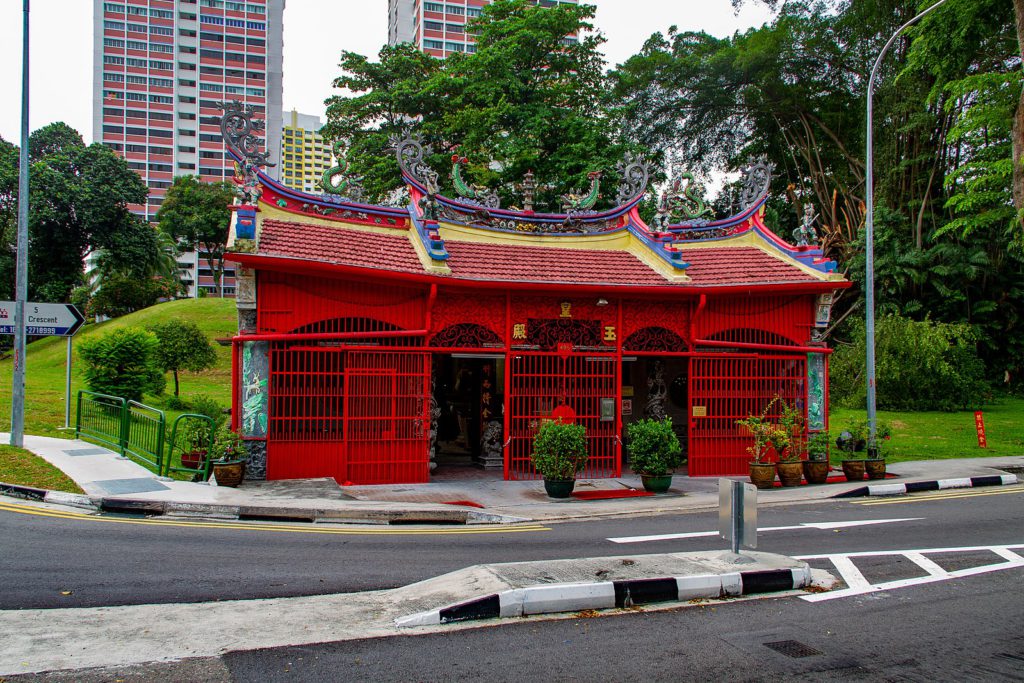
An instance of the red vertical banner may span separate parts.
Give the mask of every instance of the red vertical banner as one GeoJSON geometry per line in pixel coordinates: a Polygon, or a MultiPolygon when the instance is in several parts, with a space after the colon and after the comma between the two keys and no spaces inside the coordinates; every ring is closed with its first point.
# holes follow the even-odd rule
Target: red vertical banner
{"type": "Polygon", "coordinates": [[[983,414],[980,410],[975,412],[975,422],[979,448],[987,448],[987,442],[983,418],[983,414]]]}

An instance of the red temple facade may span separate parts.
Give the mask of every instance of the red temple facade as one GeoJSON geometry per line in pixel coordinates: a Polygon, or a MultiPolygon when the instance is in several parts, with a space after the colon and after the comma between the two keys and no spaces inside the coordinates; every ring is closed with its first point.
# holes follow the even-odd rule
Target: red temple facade
{"type": "Polygon", "coordinates": [[[741,434],[734,421],[764,409],[776,395],[803,411],[810,431],[827,428],[827,349],[816,337],[827,322],[833,292],[848,285],[816,246],[790,246],[763,224],[769,169],[762,164],[748,168],[742,209],[729,219],[672,221],[671,196],[663,196],[656,227],[639,217],[638,206],[647,190],[647,166],[627,159],[622,165],[616,208],[592,212],[575,196],[560,214],[500,209],[496,197],[460,183],[457,160],[453,172],[460,198],[442,196],[416,139],[399,142],[397,155],[412,200],[407,208],[371,206],[331,192],[318,196],[299,193],[253,171],[232,228],[230,259],[237,263],[240,332],[234,340],[233,427],[251,442],[253,474],[271,479],[321,477],[362,484],[429,481],[433,466],[454,449],[476,464],[501,471],[506,479],[536,479],[529,457],[533,437],[542,421],[562,415],[586,426],[590,457],[583,477],[615,477],[623,472],[625,426],[642,417],[670,416],[687,453],[689,476],[738,475],[747,473],[749,436],[741,434]]]}

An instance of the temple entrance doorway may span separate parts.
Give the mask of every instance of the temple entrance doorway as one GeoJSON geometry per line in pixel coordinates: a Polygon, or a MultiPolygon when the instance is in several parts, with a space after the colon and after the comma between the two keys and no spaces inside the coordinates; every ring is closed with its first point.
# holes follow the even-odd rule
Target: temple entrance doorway
{"type": "Polygon", "coordinates": [[[433,357],[433,384],[431,457],[433,477],[467,475],[466,469],[482,470],[500,477],[503,470],[503,415],[505,358],[504,354],[438,353],[433,357]]]}

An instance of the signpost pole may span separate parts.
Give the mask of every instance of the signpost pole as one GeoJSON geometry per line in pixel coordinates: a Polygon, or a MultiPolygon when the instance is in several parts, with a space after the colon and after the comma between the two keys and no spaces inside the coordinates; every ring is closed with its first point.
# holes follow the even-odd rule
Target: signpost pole
{"type": "Polygon", "coordinates": [[[16,267],[14,350],[10,446],[23,447],[25,388],[25,357],[26,325],[25,316],[27,293],[28,231],[29,197],[29,6],[29,0],[23,0],[23,50],[21,132],[16,267]]]}
{"type": "Polygon", "coordinates": [[[72,361],[72,335],[66,338],[67,343],[66,352],[66,380],[65,403],[65,420],[64,429],[70,429],[70,415],[71,411],[70,407],[71,395],[72,361]]]}

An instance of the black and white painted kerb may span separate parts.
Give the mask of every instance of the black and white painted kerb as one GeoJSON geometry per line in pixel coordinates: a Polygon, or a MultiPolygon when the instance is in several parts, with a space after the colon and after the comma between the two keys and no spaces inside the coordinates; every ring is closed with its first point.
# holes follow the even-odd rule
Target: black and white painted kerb
{"type": "Polygon", "coordinates": [[[901,495],[911,493],[949,489],[1012,485],[1017,484],[1019,480],[1015,474],[1005,474],[963,478],[914,482],[871,485],[842,493],[833,497],[837,498],[901,495]]]}
{"type": "Polygon", "coordinates": [[[508,590],[469,601],[396,619],[396,626],[403,627],[435,625],[462,621],[580,611],[591,609],[608,609],[663,602],[686,601],[698,598],[711,599],[801,589],[811,584],[811,569],[805,565],[798,568],[775,569],[689,576],[590,583],[575,583],[540,585],[508,590]]]}

